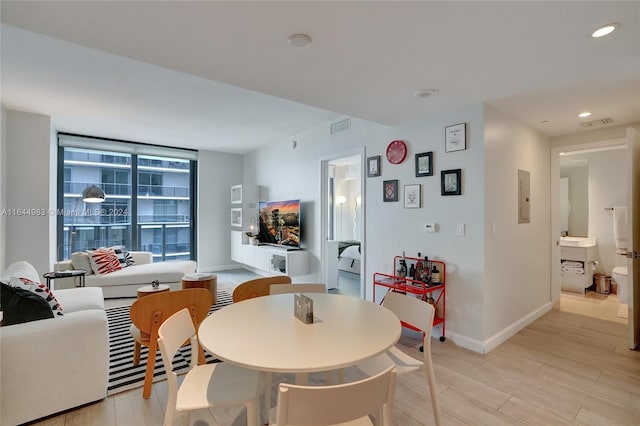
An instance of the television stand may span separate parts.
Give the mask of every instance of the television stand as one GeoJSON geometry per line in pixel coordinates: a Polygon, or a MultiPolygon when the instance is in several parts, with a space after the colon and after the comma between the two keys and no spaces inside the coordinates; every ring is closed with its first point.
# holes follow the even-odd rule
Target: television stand
{"type": "Polygon", "coordinates": [[[231,249],[231,259],[236,262],[272,274],[294,276],[307,275],[309,272],[309,256],[307,251],[291,247],[266,244],[257,245],[243,244],[241,231],[232,231],[231,249]]]}

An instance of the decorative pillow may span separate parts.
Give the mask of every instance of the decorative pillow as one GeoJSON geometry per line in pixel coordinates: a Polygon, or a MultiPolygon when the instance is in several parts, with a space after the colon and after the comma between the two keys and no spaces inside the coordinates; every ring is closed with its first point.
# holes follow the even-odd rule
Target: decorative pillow
{"type": "Polygon", "coordinates": [[[113,246],[109,248],[114,251],[118,258],[121,267],[124,268],[131,265],[135,264],[133,258],[124,246],[120,245],[118,246],[113,246]]]}
{"type": "Polygon", "coordinates": [[[25,261],[21,261],[10,264],[3,274],[3,282],[9,283],[11,277],[19,277],[26,278],[34,282],[40,282],[40,277],[38,273],[34,267],[29,263],[25,261]]]}
{"type": "Polygon", "coordinates": [[[10,281],[10,285],[15,288],[18,288],[29,291],[39,296],[47,302],[54,316],[63,316],[63,311],[61,306],[51,291],[45,285],[38,282],[34,282],[28,278],[12,276],[10,281]]]}
{"type": "Polygon", "coordinates": [[[51,307],[43,298],[27,290],[21,288],[13,287],[3,282],[0,285],[0,308],[3,312],[3,319],[1,325],[6,326],[48,318],[54,317],[51,307]]]}
{"type": "Polygon", "coordinates": [[[113,250],[109,248],[101,248],[90,252],[89,251],[92,270],[97,275],[103,275],[122,269],[117,256],[113,250]]]}
{"type": "Polygon", "coordinates": [[[71,260],[73,267],[73,269],[78,270],[85,270],[89,274],[93,273],[89,255],[86,251],[84,252],[75,252],[71,254],[71,260]]]}

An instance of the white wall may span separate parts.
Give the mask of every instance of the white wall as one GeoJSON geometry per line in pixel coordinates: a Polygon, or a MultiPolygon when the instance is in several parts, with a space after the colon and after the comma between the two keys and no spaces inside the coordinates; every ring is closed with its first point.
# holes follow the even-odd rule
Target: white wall
{"type": "Polygon", "coordinates": [[[485,232],[484,257],[485,314],[484,335],[485,345],[491,347],[508,337],[518,328],[517,324],[523,325],[550,308],[550,264],[551,252],[550,229],[550,144],[546,138],[488,105],[485,109],[485,179],[484,190],[485,232]],[[531,223],[518,224],[518,169],[530,172],[531,223]]]}
{"type": "Polygon", "coordinates": [[[231,186],[242,183],[242,156],[238,155],[209,151],[200,151],[198,161],[198,205],[197,209],[198,235],[198,267],[200,271],[209,271],[237,267],[230,259],[230,237],[231,225],[230,210],[231,206],[230,191],[231,186]]]}
{"type": "MultiPolygon", "coordinates": [[[[52,133],[50,117],[41,115],[9,110],[7,114],[7,155],[8,161],[6,174],[8,183],[7,198],[7,209],[55,209],[56,201],[51,190],[56,181],[56,163],[55,151],[51,137],[52,133]]],[[[36,216],[7,216],[7,253],[6,264],[21,260],[27,260],[41,273],[51,270],[55,255],[55,218],[48,214],[36,216]]]]}
{"type": "MultiPolygon", "coordinates": [[[[3,105],[0,105],[1,118],[0,127],[0,212],[7,208],[7,190],[8,186],[7,169],[8,165],[7,154],[7,147],[8,143],[7,136],[7,111],[3,105]]],[[[6,232],[7,216],[0,213],[0,271],[3,271],[8,265],[6,262],[7,253],[6,252],[7,243],[6,232]]]]}
{"type": "Polygon", "coordinates": [[[483,106],[478,105],[444,114],[434,114],[391,128],[353,118],[350,130],[330,136],[328,124],[294,136],[298,143],[294,150],[291,146],[291,137],[244,157],[244,175],[247,182],[267,186],[271,199],[301,198],[303,202],[303,244],[311,254],[310,276],[296,278],[300,282],[320,279],[320,163],[323,158],[332,157],[365,146],[367,156],[382,155],[382,177],[366,178],[366,190],[364,196],[366,224],[365,273],[366,287],[365,298],[372,299],[371,275],[375,272],[392,272],[393,256],[405,253],[414,256],[419,252],[430,257],[444,260],[447,264],[447,334],[451,339],[481,341],[483,337],[484,233],[483,204],[484,200],[483,125],[483,106]],[[468,142],[466,151],[444,153],[444,127],[462,122],[468,123],[468,142]],[[440,196],[440,170],[462,168],[462,196],[440,196]],[[435,176],[415,178],[414,154],[428,151],[434,151],[435,176]],[[393,139],[403,139],[407,144],[409,152],[404,162],[398,166],[387,162],[384,156],[387,144],[393,139]],[[403,209],[403,185],[416,183],[422,184],[423,207],[419,209],[403,209]],[[382,182],[389,179],[399,179],[400,202],[387,204],[382,201],[382,182]],[[423,230],[425,222],[437,222],[440,230],[430,235],[423,230]],[[455,236],[456,223],[465,223],[467,232],[465,236],[455,236]]]}

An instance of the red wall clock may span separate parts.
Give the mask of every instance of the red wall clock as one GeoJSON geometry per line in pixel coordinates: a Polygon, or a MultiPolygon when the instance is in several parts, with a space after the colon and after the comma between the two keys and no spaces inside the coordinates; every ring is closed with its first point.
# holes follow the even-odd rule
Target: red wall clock
{"type": "Polygon", "coordinates": [[[403,141],[399,140],[393,140],[388,146],[386,152],[386,156],[388,161],[392,164],[400,164],[405,158],[407,153],[407,149],[406,145],[403,141]]]}

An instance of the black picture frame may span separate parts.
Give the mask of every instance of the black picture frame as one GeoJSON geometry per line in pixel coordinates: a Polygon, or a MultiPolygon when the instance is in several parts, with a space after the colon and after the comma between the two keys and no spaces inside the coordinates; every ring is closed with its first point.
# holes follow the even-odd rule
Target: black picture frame
{"type": "Polygon", "coordinates": [[[398,180],[384,180],[383,183],[383,202],[398,202],[398,180]]]}
{"type": "Polygon", "coordinates": [[[445,127],[445,152],[451,152],[458,151],[466,149],[466,122],[457,124],[445,127]]]}
{"type": "Polygon", "coordinates": [[[372,156],[367,158],[367,177],[374,177],[381,176],[381,156],[379,155],[377,156],[372,156]]]}
{"type": "Polygon", "coordinates": [[[427,152],[415,154],[415,176],[418,177],[433,176],[434,173],[433,168],[433,152],[427,152]]]}
{"type": "Polygon", "coordinates": [[[461,188],[462,184],[461,177],[461,169],[453,169],[449,170],[445,170],[441,171],[441,196],[457,195],[461,195],[461,188]]]}

